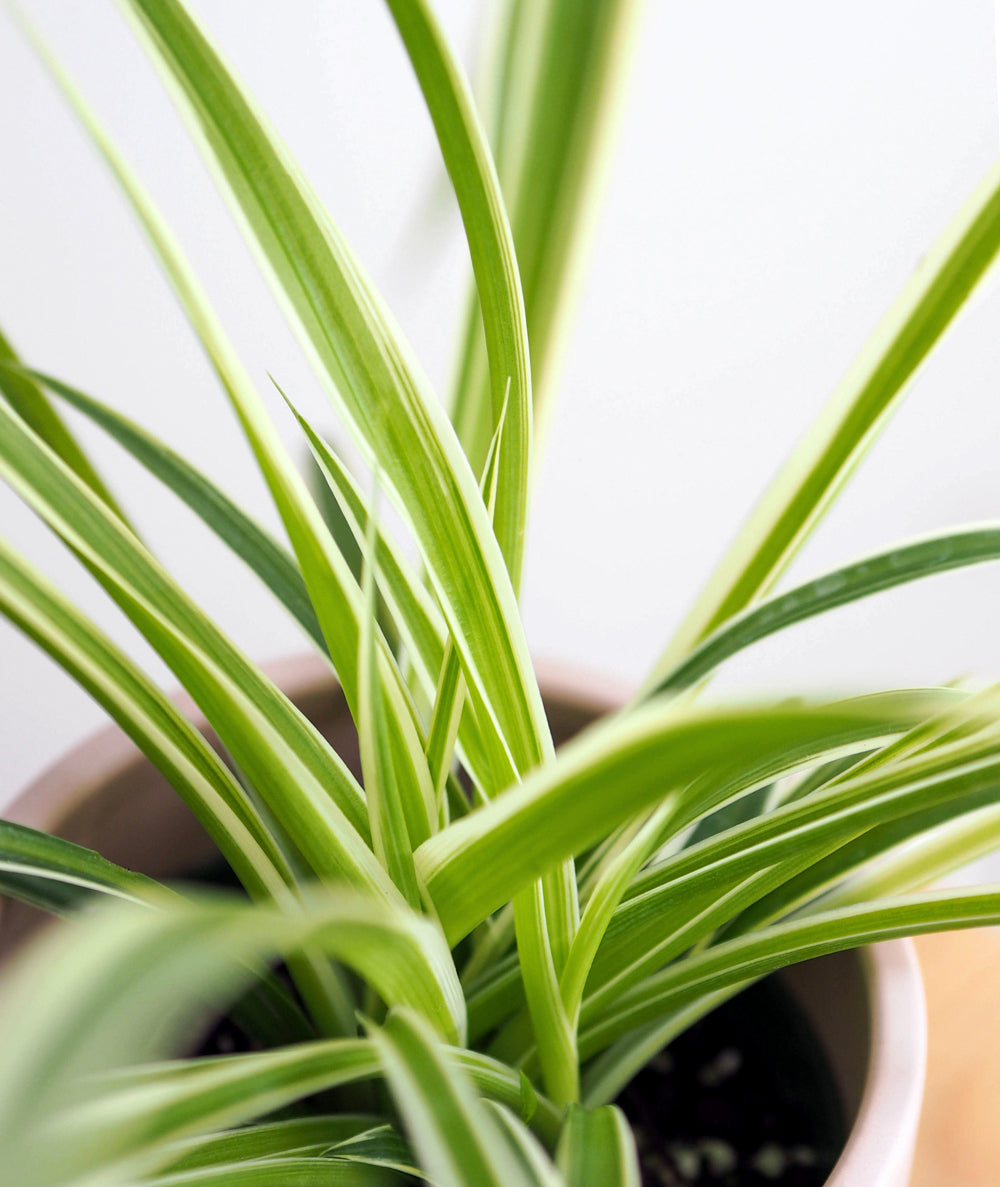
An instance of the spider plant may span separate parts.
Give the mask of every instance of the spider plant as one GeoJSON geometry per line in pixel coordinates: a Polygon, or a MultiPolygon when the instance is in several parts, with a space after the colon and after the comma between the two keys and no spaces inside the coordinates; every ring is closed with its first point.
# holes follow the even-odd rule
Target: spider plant
{"type": "Polygon", "coordinates": [[[165,81],[372,478],[359,484],[289,391],[286,403],[327,489],[316,501],[164,219],[73,84],[38,46],[134,209],[251,447],[288,539],[274,540],[192,464],[99,400],[25,363],[0,339],[0,473],[153,646],[211,723],[231,761],[225,764],[151,679],[25,559],[0,542],[0,608],[104,707],[192,807],[247,894],[238,900],[167,888],[58,838],[0,824],[0,889],[63,915],[94,908],[48,932],[6,977],[0,1028],[0,1142],[11,1183],[286,1184],[393,1182],[420,1175],[440,1184],[637,1184],[635,1141],[614,1099],[636,1070],[684,1028],[753,980],[790,962],[890,937],[1000,922],[1000,888],[925,890],[937,876],[1000,842],[1000,707],[995,690],[908,689],[849,699],[724,706],[699,695],[720,664],[771,633],[892,586],[1000,557],[1000,526],[968,528],[898,545],[776,596],[776,582],[1000,249],[1000,167],[992,171],[922,262],[813,427],[770,486],[633,701],[555,753],[518,610],[534,428],[550,391],[561,315],[632,7],[626,0],[512,0],[498,29],[488,110],[483,116],[426,0],[386,0],[427,104],[464,223],[476,286],[459,342],[458,380],[448,414],[355,255],[274,131],[180,0],[119,0],[165,81]],[[65,426],[60,404],[85,415],[188,504],[270,589],[330,663],[357,726],[364,779],[359,782],[314,727],[173,580],[65,426]],[[256,1050],[226,1057],[189,1054],[207,1013],[229,1010],[256,1040],[256,1050]],[[380,496],[399,513],[419,561],[379,520],[380,496]]]}

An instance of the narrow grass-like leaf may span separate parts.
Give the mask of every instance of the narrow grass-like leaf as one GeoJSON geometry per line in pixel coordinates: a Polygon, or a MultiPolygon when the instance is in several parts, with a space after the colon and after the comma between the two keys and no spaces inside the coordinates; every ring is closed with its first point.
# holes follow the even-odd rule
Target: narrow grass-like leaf
{"type": "MultiPolygon", "coordinates": [[[[112,144],[78,92],[40,44],[39,52],[102,154],[133,207],[229,399],[264,477],[293,547],[318,620],[352,713],[357,711],[357,659],[362,609],[360,593],[350,567],[337,549],[301,476],[288,456],[256,390],[220,324],[202,288],[153,201],[112,144]]],[[[403,683],[383,640],[379,638],[379,661],[385,684],[390,736],[395,761],[404,765],[420,750],[416,727],[403,683]]]]}
{"type": "Polygon", "coordinates": [[[273,1051],[146,1065],[104,1081],[95,1080],[89,1098],[59,1113],[60,1138],[84,1166],[88,1158],[106,1171],[113,1167],[121,1178],[175,1164],[174,1151],[177,1141],[272,1112],[327,1089],[374,1079],[380,1074],[378,1059],[365,1039],[339,1039],[288,1046],[273,1051]]]}
{"type": "MultiPolygon", "coordinates": [[[[531,0],[514,4],[491,98],[498,169],[508,206],[522,282],[531,351],[536,426],[544,421],[550,404],[559,343],[579,261],[579,250],[589,222],[608,130],[620,89],[615,84],[638,4],[631,0],[605,0],[599,3],[576,0],[531,0]]],[[[453,413],[460,437],[474,468],[482,465],[492,430],[488,374],[475,305],[466,316],[453,413]]]]}
{"type": "Polygon", "coordinates": [[[151,681],[115,645],[17,554],[0,541],[0,611],[55,659],[104,708],[185,799],[250,893],[259,896],[281,897],[292,876],[273,837],[235,779],[197,731],[151,681]]]}
{"type": "Polygon", "coordinates": [[[650,704],[616,720],[597,724],[563,749],[559,760],[425,842],[416,853],[417,866],[451,941],[455,941],[513,895],[524,882],[545,872],[553,863],[586,847],[674,790],[713,770],[749,767],[763,780],[787,764],[793,766],[864,737],[900,730],[863,699],[853,704],[725,710],[650,704]],[[615,786],[615,796],[607,795],[607,786],[615,786]]]}
{"type": "Polygon", "coordinates": [[[636,830],[634,836],[627,837],[619,852],[610,854],[598,873],[560,980],[560,988],[567,1013],[576,1021],[588,974],[604,934],[631,881],[649,856],[664,824],[674,813],[674,797],[670,796],[636,830]]]}
{"type": "Polygon", "coordinates": [[[1000,558],[1000,527],[984,526],[935,536],[906,545],[898,546],[831,572],[766,601],[727,620],[649,690],[648,695],[683,691],[704,677],[731,656],[758,641],[793,624],[892,587],[943,572],[1000,558]]]}
{"type": "Polygon", "coordinates": [[[583,1016],[591,1015],[627,985],[674,954],[674,943],[684,946],[684,928],[698,928],[699,916],[714,927],[813,863],[876,826],[940,806],[990,794],[1000,782],[1000,764],[994,747],[963,762],[955,751],[862,776],[810,800],[792,804],[730,830],[672,858],[639,880],[640,893],[623,904],[613,919],[595,961],[583,1016]]]}
{"type": "MultiPolygon", "coordinates": [[[[302,1129],[304,1122],[262,1128],[262,1136],[241,1129],[220,1139],[183,1139],[190,1151],[178,1167],[176,1156],[181,1135],[191,1130],[204,1131],[274,1110],[299,1099],[341,1085],[370,1080],[382,1073],[372,1042],[366,1039],[340,1039],[302,1043],[279,1050],[225,1057],[200,1058],[145,1065],[113,1075],[98,1083],[104,1093],[61,1115],[61,1125],[67,1141],[84,1143],[86,1134],[96,1128],[106,1149],[112,1140],[117,1141],[119,1157],[153,1156],[160,1165],[182,1168],[248,1155],[262,1156],[261,1140],[267,1150],[292,1153],[306,1138],[311,1145],[318,1135],[314,1128],[302,1129]]],[[[449,1055],[483,1095],[523,1112],[523,1091],[517,1073],[475,1052],[448,1047],[449,1055]]],[[[532,1095],[529,1121],[545,1139],[554,1142],[561,1116],[549,1102],[532,1095]]],[[[322,1143],[322,1150],[332,1150],[343,1137],[322,1143]]]]}
{"type": "Polygon", "coordinates": [[[497,1121],[501,1132],[515,1156],[521,1163],[528,1176],[541,1187],[565,1187],[564,1181],[555,1167],[549,1154],[532,1132],[525,1127],[510,1109],[493,1101],[485,1101],[487,1108],[497,1121]]]}
{"type": "Polygon", "coordinates": [[[543,882],[520,888],[512,899],[520,969],[539,1055],[545,1090],[559,1106],[579,1099],[579,1061],[577,1056],[575,1026],[564,1005],[559,984],[559,974],[548,939],[548,925],[543,882]]]}
{"type": "Polygon", "coordinates": [[[0,1052],[0,1125],[10,1169],[25,1172],[20,1184],[61,1180],[90,1166],[110,1166],[117,1158],[154,1169],[169,1141],[258,1115],[309,1091],[309,1077],[330,1083],[379,1070],[364,1040],[339,1040],[243,1057],[209,1060],[130,1073],[127,1085],[107,1081],[107,1092],[99,1092],[91,1074],[131,1061],[158,1057],[191,1039],[192,1022],[213,1002],[219,1007],[253,976],[253,962],[309,948],[327,953],[357,971],[390,1004],[408,1004],[452,1040],[463,1039],[464,1005],[451,958],[435,926],[405,908],[390,910],[342,891],[292,913],[230,903],[173,904],[157,911],[121,907],[69,923],[42,943],[6,984],[0,1052]]]}
{"type": "Polygon", "coordinates": [[[398,897],[357,829],[368,831],[361,794],[347,768],[305,718],[180,590],[117,518],[70,473],[0,400],[0,472],[33,508],[76,551],[169,664],[205,712],[223,742],[264,800],[281,804],[282,821],[292,839],[316,872],[365,885],[388,902],[398,897]]]}
{"type": "Polygon", "coordinates": [[[464,687],[460,664],[450,639],[446,646],[440,674],[435,694],[427,736],[426,754],[440,814],[444,801],[444,794],[463,711],[464,687]]]}
{"type": "Polygon", "coordinates": [[[372,1028],[370,1038],[377,1052],[394,1099],[421,1164],[428,1176],[442,1187],[537,1187],[538,1180],[529,1174],[510,1149],[493,1116],[478,1099],[472,1086],[441,1044],[437,1042],[416,1017],[398,1010],[382,1028],[372,1028]]]}
{"type": "Polygon", "coordinates": [[[393,1187],[397,1184],[401,1187],[414,1182],[409,1176],[396,1174],[381,1166],[368,1166],[356,1160],[321,1157],[289,1157],[263,1160],[259,1162],[234,1163],[171,1174],[147,1180],[143,1187],[190,1187],[393,1187]]]}
{"type": "Polygon", "coordinates": [[[251,569],[282,603],[318,646],[325,649],[325,642],[300,573],[288,552],[247,515],[209,479],[178,454],[133,422],[94,398],[50,376],[34,371],[24,371],[26,375],[41,384],[104,430],[150,472],[170,489],[251,569]]]}
{"type": "Polygon", "coordinates": [[[178,0],[121,0],[123,8],[136,18],[144,43],[180,98],[226,192],[230,194],[286,308],[361,441],[375,459],[414,532],[458,648],[468,680],[492,707],[519,770],[527,770],[551,753],[551,742],[508,574],[472,474],[446,416],[363,271],[280,143],[178,0]]]}
{"type": "Polygon", "coordinates": [[[946,890],[877,901],[802,917],[717,945],[672,966],[621,996],[600,1020],[581,1028],[580,1043],[582,1058],[595,1053],[620,1035],[696,998],[760,976],[791,963],[865,944],[935,931],[1000,924],[1000,888],[994,886],[968,891],[946,890]]]}
{"type": "Polygon", "coordinates": [[[46,397],[38,382],[29,375],[19,371],[20,361],[10,342],[0,330],[0,390],[13,408],[49,446],[124,522],[128,522],[124,513],[73,436],[46,397]]]}
{"type": "Polygon", "coordinates": [[[413,861],[413,850],[420,841],[430,835],[436,822],[436,804],[422,799],[422,787],[418,781],[407,777],[424,758],[422,751],[408,767],[394,765],[385,717],[385,708],[376,656],[375,579],[376,555],[376,522],[374,514],[370,520],[363,577],[366,613],[362,621],[360,645],[358,731],[368,810],[375,852],[410,906],[420,909],[421,898],[413,861]]]}
{"type": "MultiPolygon", "coordinates": [[[[807,798],[789,802],[761,816],[749,819],[664,859],[641,874],[630,887],[629,902],[680,878],[700,877],[707,866],[732,858],[745,863],[749,873],[753,862],[764,859],[763,844],[773,841],[783,845],[792,834],[802,839],[804,828],[816,823],[825,828],[834,820],[843,821],[847,818],[838,814],[852,812],[874,815],[883,810],[891,811],[893,798],[917,800],[924,790],[953,788],[955,794],[987,785],[998,759],[999,742],[995,733],[948,741],[887,766],[867,768],[834,783],[807,798]],[[890,804],[878,802],[882,796],[888,797],[890,804]],[[745,858],[752,848],[752,858],[745,858]]],[[[925,807],[924,803],[908,803],[900,808],[900,814],[925,807]]],[[[768,857],[776,860],[777,850],[767,850],[768,857]]],[[[627,902],[619,911],[630,910],[627,902]]]]}
{"type": "MultiPolygon", "coordinates": [[[[437,608],[388,534],[376,534],[379,586],[397,623],[411,659],[429,687],[433,689],[445,665],[446,650],[451,644],[437,608]]],[[[494,794],[514,779],[514,764],[509,752],[501,743],[495,720],[481,700],[478,704],[479,716],[485,715],[493,728],[484,735],[490,743],[489,759],[475,712],[464,712],[459,723],[459,738],[464,763],[477,789],[484,795],[494,794]]],[[[367,501],[339,458],[308,421],[285,396],[286,401],[307,439],[317,464],[339,503],[360,549],[367,534],[370,512],[367,501]]],[[[433,755],[428,745],[428,766],[433,755]]]]}
{"type": "Polygon", "coordinates": [[[326,1156],[355,1161],[368,1166],[380,1166],[406,1174],[418,1179],[422,1177],[420,1170],[415,1164],[409,1147],[396,1130],[387,1123],[332,1145],[326,1152],[326,1156]]]}
{"type": "Polygon", "coordinates": [[[800,874],[785,881],[742,913],[725,932],[728,937],[775,920],[799,909],[812,909],[811,901],[819,898],[823,907],[858,901],[861,893],[868,897],[900,893],[932,883],[962,865],[993,851],[1000,843],[997,823],[1000,817],[995,808],[998,783],[989,782],[960,796],[873,828],[824,857],[816,857],[800,874]]]}
{"type": "Polygon", "coordinates": [[[308,1116],[258,1123],[177,1143],[171,1154],[170,1169],[177,1171],[195,1169],[203,1166],[300,1153],[317,1153],[369,1131],[382,1121],[377,1115],[340,1113],[308,1116]]]}
{"type": "Polygon", "coordinates": [[[492,158],[468,86],[439,26],[424,0],[387,0],[422,89],[461,212],[470,251],[484,327],[489,364],[493,430],[502,434],[498,451],[500,459],[493,523],[515,590],[519,589],[526,521],[532,423],[531,387],[527,327],[513,242],[492,158]]]}
{"type": "Polygon", "coordinates": [[[1000,250],[1000,166],[995,166],[918,266],[917,271],[862,350],[812,429],[805,434],[757,505],[649,677],[646,687],[654,687],[707,636],[769,589],[827,509],[895,407],[907,383],[964,304],[1000,250]]]}
{"type": "Polygon", "coordinates": [[[616,1106],[609,1106],[593,1109],[570,1106],[557,1152],[557,1164],[565,1176],[567,1187],[640,1187],[641,1179],[635,1141],[625,1116],[616,1106]]]}
{"type": "Polygon", "coordinates": [[[166,892],[156,881],[118,866],[89,849],[46,833],[0,819],[0,892],[58,914],[73,910],[96,894],[141,903],[152,895],[162,897],[166,892]]]}
{"type": "MultiPolygon", "coordinates": [[[[410,658],[422,675],[428,686],[432,685],[441,666],[447,629],[433,600],[391,537],[376,529],[378,587],[399,627],[410,658]]],[[[337,454],[289,399],[278,387],[307,440],[315,462],[342,514],[352,542],[352,554],[357,553],[357,571],[360,578],[364,542],[368,534],[371,511],[366,497],[337,454]]]]}

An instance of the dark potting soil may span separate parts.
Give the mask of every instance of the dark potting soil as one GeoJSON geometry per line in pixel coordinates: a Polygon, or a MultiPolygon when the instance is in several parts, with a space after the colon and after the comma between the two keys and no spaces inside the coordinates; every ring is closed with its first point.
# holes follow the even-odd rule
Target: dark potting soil
{"type": "Polygon", "coordinates": [[[678,1037],[634,1078],[618,1099],[635,1132],[641,1160],[644,1187],[823,1187],[846,1140],[846,1127],[837,1089],[820,1045],[799,1007],[777,978],[769,978],[749,988],[678,1037]]]}

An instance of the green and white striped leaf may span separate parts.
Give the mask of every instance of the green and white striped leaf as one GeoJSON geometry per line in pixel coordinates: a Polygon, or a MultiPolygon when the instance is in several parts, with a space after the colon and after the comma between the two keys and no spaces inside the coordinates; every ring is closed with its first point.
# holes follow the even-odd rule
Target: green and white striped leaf
{"type": "Polygon", "coordinates": [[[590,1016],[644,973],[657,967],[754,902],[823,858],[877,826],[951,804],[954,815],[963,812],[962,802],[980,803],[1000,785],[1000,765],[993,742],[993,753],[969,753],[964,763],[954,750],[883,771],[870,772],[809,800],[794,803],[718,835],[657,866],[635,884],[636,894],[617,911],[594,962],[590,993],[581,1016],[590,1016]]]}
{"type": "Polygon", "coordinates": [[[995,258],[1000,245],[1000,167],[994,167],[929,252],[856,359],[811,430],[805,434],[762,497],[646,682],[653,688],[709,634],[768,591],[826,511],[898,403],[906,385],[958,313],[995,258]]]}
{"type": "Polygon", "coordinates": [[[581,1027],[580,1040],[581,1058],[587,1058],[633,1028],[649,1022],[704,995],[754,979],[783,966],[820,955],[899,937],[1000,923],[1000,887],[992,886],[969,891],[941,891],[884,899],[803,917],[719,944],[674,964],[621,996],[601,1018],[581,1027]]]}
{"type": "Polygon", "coordinates": [[[859,702],[817,707],[784,705],[765,709],[707,709],[650,704],[622,717],[595,725],[561,751],[559,759],[498,798],[444,829],[416,850],[417,867],[452,943],[510,898],[526,881],[538,877],[558,861],[605,837],[613,828],[663,799],[669,792],[716,771],[725,774],[742,769],[751,771],[750,785],[864,737],[900,732],[913,721],[887,718],[863,698],[859,702]]]}
{"type": "MultiPolygon", "coordinates": [[[[434,602],[389,534],[377,530],[378,586],[400,628],[411,659],[422,672],[427,683],[431,683],[442,662],[446,627],[434,602]]],[[[336,453],[279,387],[280,392],[306,438],[319,471],[342,512],[357,550],[358,570],[369,528],[370,512],[367,498],[336,453]]]]}
{"type": "Polygon", "coordinates": [[[393,761],[384,697],[376,657],[375,633],[377,629],[375,611],[376,523],[374,515],[370,519],[363,577],[366,613],[362,622],[359,670],[359,695],[358,734],[369,816],[375,852],[408,903],[417,910],[422,904],[413,858],[413,848],[431,834],[436,823],[436,802],[422,798],[424,787],[430,788],[428,782],[409,777],[425,760],[422,749],[407,765],[397,766],[393,761]]]}
{"type": "Polygon", "coordinates": [[[59,1139],[83,1167],[88,1160],[105,1173],[114,1173],[119,1181],[174,1164],[177,1142],[273,1112],[317,1092],[377,1078],[381,1070],[370,1044],[365,1039],[340,1039],[294,1045],[266,1052],[140,1066],[137,1070],[94,1082],[90,1097],[58,1112],[59,1139]]]}
{"type": "Polygon", "coordinates": [[[398,898],[364,840],[367,826],[362,796],[351,774],[318,732],[174,583],[119,520],[69,472],[0,400],[0,474],[84,561],[167,662],[197,702],[257,792],[279,814],[290,837],[316,872],[368,887],[388,902],[398,898]]]}
{"type": "MultiPolygon", "coordinates": [[[[445,662],[447,629],[436,606],[389,535],[376,530],[378,590],[383,595],[398,626],[409,655],[429,691],[433,689],[445,662]]],[[[361,555],[371,516],[367,500],[336,454],[286,396],[286,402],[306,437],[317,465],[341,509],[361,555]]],[[[460,724],[462,746],[469,771],[479,787],[493,790],[506,784],[494,776],[483,754],[483,741],[474,715],[467,713],[460,724]]],[[[512,763],[507,752],[502,767],[508,781],[512,763]]]]}
{"type": "MultiPolygon", "coordinates": [[[[317,618],[352,713],[358,709],[357,666],[363,605],[352,571],[333,540],[300,474],[287,454],[261,400],[184,255],[151,198],[115,148],[75,88],[40,44],[39,52],[110,167],[143,226],[239,420],[289,536],[317,618]]],[[[386,695],[389,734],[395,760],[404,765],[421,750],[416,725],[400,674],[380,636],[378,651],[386,695]]],[[[418,769],[413,774],[429,784],[429,777],[418,769]]]]}
{"type": "Polygon", "coordinates": [[[547,1151],[534,1134],[526,1128],[509,1108],[494,1101],[485,1101],[487,1107],[498,1122],[502,1133],[515,1156],[522,1164],[527,1174],[535,1181],[548,1187],[565,1187],[564,1182],[547,1151]]]}
{"type": "Polygon", "coordinates": [[[276,842],[236,780],[207,743],[157,687],[113,643],[22,559],[0,540],[0,611],[58,662],[104,708],[185,799],[251,895],[281,898],[292,875],[276,842]]]}
{"type": "Polygon", "coordinates": [[[472,473],[444,413],[366,276],[278,139],[177,0],[122,0],[122,7],[135,18],[145,45],[179,97],[223,188],[230,195],[293,323],[300,329],[312,357],[411,524],[463,662],[467,680],[491,707],[520,770],[528,770],[551,752],[551,743],[508,575],[472,473]]]}
{"type": "Polygon", "coordinates": [[[379,1165],[370,1166],[353,1159],[290,1157],[263,1160],[259,1162],[234,1163],[171,1174],[145,1181],[149,1187],[391,1187],[412,1185],[412,1178],[394,1173],[379,1165]]]}
{"type": "MultiPolygon", "coordinates": [[[[551,408],[556,367],[593,208],[621,88],[617,86],[640,4],[631,0],[516,0],[507,7],[488,98],[488,123],[511,222],[521,276],[531,352],[536,428],[543,427],[551,408]]],[[[471,302],[464,324],[452,417],[474,469],[481,467],[493,429],[489,376],[476,305],[471,302]]]]}
{"type": "Polygon", "coordinates": [[[81,448],[45,395],[38,382],[29,375],[19,370],[20,360],[12,345],[0,330],[0,391],[15,410],[61,459],[113,510],[126,522],[125,515],[81,448]]]}
{"type": "Polygon", "coordinates": [[[318,646],[325,649],[325,643],[304,583],[294,561],[283,547],[248,516],[208,478],[180,455],[130,420],[103,403],[52,377],[36,371],[24,370],[23,374],[41,384],[100,427],[175,494],[250,568],[281,602],[318,646]]]}
{"type": "Polygon", "coordinates": [[[529,1172],[510,1147],[491,1112],[487,1110],[453,1058],[414,1015],[397,1010],[383,1028],[372,1028],[370,1035],[394,1099],[420,1163],[430,1178],[442,1187],[536,1187],[541,1181],[529,1172]]]}
{"type": "Polygon", "coordinates": [[[150,896],[163,896],[167,892],[156,881],[118,866],[85,847],[9,821],[0,820],[0,894],[18,899],[57,914],[69,913],[98,894],[142,904],[150,896]]]}
{"type": "Polygon", "coordinates": [[[319,1154],[332,1147],[367,1133],[381,1123],[381,1118],[373,1114],[332,1113],[328,1114],[296,1117],[285,1120],[262,1122],[178,1142],[171,1150],[170,1169],[176,1171],[196,1169],[200,1167],[297,1154],[319,1154]]]}
{"type": "Polygon", "coordinates": [[[608,1106],[592,1109],[572,1105],[567,1114],[557,1153],[557,1164],[565,1177],[568,1187],[641,1187],[641,1178],[635,1142],[626,1118],[616,1106],[608,1106]]]}
{"type": "Polygon", "coordinates": [[[451,958],[435,926],[406,909],[387,910],[375,902],[342,892],[292,913],[225,903],[169,904],[151,912],[132,907],[96,913],[46,936],[5,983],[0,1042],[0,1127],[5,1155],[18,1183],[64,1182],[93,1164],[108,1174],[119,1160],[125,1175],[157,1168],[168,1143],[257,1116],[326,1084],[378,1074],[378,1065],[366,1040],[334,1040],[246,1056],[201,1060],[128,1072],[119,1084],[111,1077],[102,1092],[93,1074],[165,1054],[191,1041],[210,1002],[220,1009],[252,978],[255,963],[279,955],[289,956],[305,946],[329,954],[358,972],[388,1004],[406,1004],[453,1040],[462,1041],[464,1004],[451,958]]]}
{"type": "Polygon", "coordinates": [[[395,1129],[386,1123],[331,1146],[325,1156],[353,1161],[370,1166],[380,1166],[418,1178],[422,1178],[420,1170],[415,1164],[410,1148],[395,1129]]]}
{"type": "Polygon", "coordinates": [[[901,584],[955,569],[1000,558],[1000,528],[988,525],[935,536],[887,550],[824,575],[744,611],[726,621],[653,686],[646,695],[680,692],[696,683],[730,657],[754,643],[793,624],[901,584]]]}
{"type": "Polygon", "coordinates": [[[493,162],[467,83],[441,30],[425,0],[387,0],[422,89],[461,212],[470,251],[485,334],[489,365],[493,432],[502,432],[493,524],[515,590],[519,589],[526,523],[532,423],[531,386],[527,326],[514,246],[493,162]]]}

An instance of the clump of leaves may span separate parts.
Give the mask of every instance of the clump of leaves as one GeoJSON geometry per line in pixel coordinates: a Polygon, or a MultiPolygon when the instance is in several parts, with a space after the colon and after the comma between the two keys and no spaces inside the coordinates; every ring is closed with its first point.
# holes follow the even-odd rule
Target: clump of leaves
{"type": "Polygon", "coordinates": [[[387,0],[428,106],[463,219],[476,280],[449,417],[358,260],[252,99],[178,0],[121,0],[153,62],[167,81],[335,407],[415,541],[420,569],[380,525],[373,499],[288,398],[338,512],[324,518],[163,218],[69,80],[49,64],[130,200],[235,412],[280,514],[291,550],[265,533],[204,474],[102,402],[23,364],[0,342],[0,473],[103,586],[193,696],[233,760],[227,767],[151,680],[25,560],[0,543],[0,607],[105,707],[199,816],[251,901],[187,898],[65,842],[6,823],[0,829],[0,887],[63,914],[97,898],[125,899],[53,930],[7,978],[0,1034],[0,1142],[12,1183],[287,1184],[392,1182],[419,1175],[441,1184],[634,1184],[638,1174],[633,1138],[613,1099],[635,1071],[682,1029],[750,981],[799,959],[893,936],[1000,922],[1000,890],[921,890],[938,874],[1000,841],[1000,723],[994,691],[905,690],[838,701],[728,707],[704,705],[697,693],[723,661],[774,631],[897,584],[1000,557],[1000,527],[967,529],[892,548],[775,597],[769,591],[1000,248],[1000,169],[994,170],[927,256],[814,427],[771,486],[634,701],[556,753],[518,613],[534,422],[546,391],[573,249],[631,7],[625,0],[510,2],[496,55],[489,141],[463,75],[425,0],[387,0]],[[55,411],[55,399],[89,417],[192,508],[277,596],[335,671],[360,737],[363,780],[175,582],[138,535],[55,411]],[[262,1049],[226,1056],[179,1057],[210,1013],[233,1006],[262,1049]]]}

